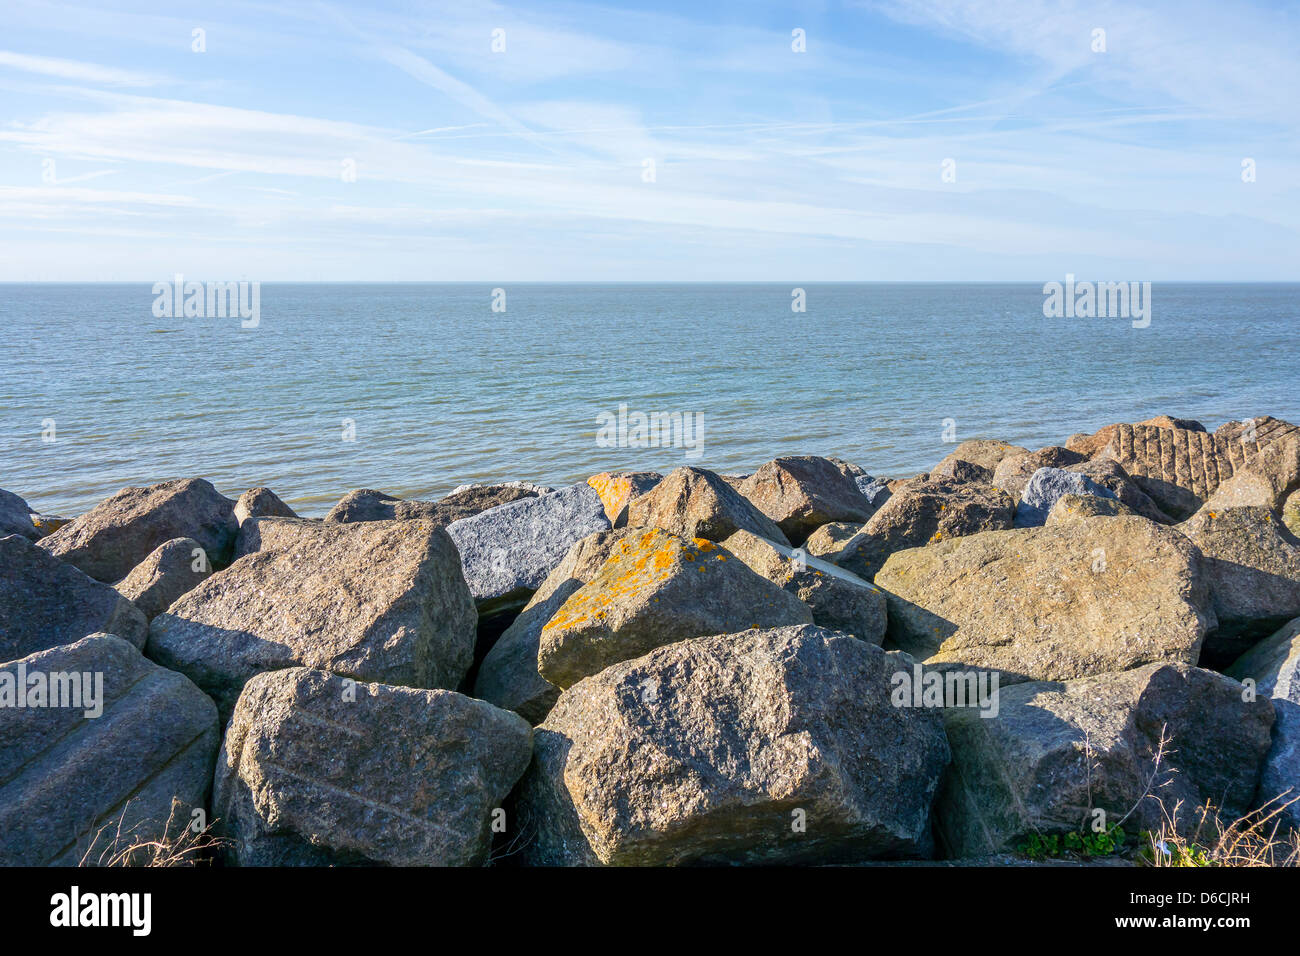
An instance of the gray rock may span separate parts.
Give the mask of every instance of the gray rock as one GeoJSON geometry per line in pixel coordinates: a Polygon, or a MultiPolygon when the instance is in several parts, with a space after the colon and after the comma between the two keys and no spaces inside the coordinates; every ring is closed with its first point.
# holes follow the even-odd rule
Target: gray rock
{"type": "Polygon", "coordinates": [[[44,866],[106,863],[130,845],[161,839],[168,830],[173,837],[191,823],[190,809],[204,808],[220,737],[214,704],[183,676],[149,663],[132,645],[112,635],[98,634],[0,665],[0,669],[16,684],[22,667],[30,688],[34,675],[82,675],[83,693],[72,702],[87,704],[84,689],[98,686],[97,707],[76,707],[0,707],[0,865],[44,866]]]}
{"type": "Polygon", "coordinates": [[[444,498],[435,502],[401,499],[370,489],[359,489],[348,493],[326,516],[324,521],[334,523],[389,520],[431,520],[441,524],[446,524],[482,513],[493,508],[519,500],[538,497],[540,491],[547,491],[536,486],[518,482],[498,485],[463,485],[444,498]]]}
{"type": "Polygon", "coordinates": [[[453,692],[353,682],[318,670],[295,668],[257,676],[248,682],[234,711],[217,766],[213,800],[218,832],[229,840],[229,861],[248,866],[387,864],[402,866],[474,866],[486,864],[491,843],[491,817],[530,763],[532,729],[519,716],[453,692]]]}
{"type": "Polygon", "coordinates": [[[464,575],[482,617],[523,606],[573,545],[588,535],[611,528],[600,498],[594,489],[582,482],[550,494],[520,499],[449,524],[447,530],[460,554],[464,575]]]}
{"type": "Polygon", "coordinates": [[[1024,487],[1021,498],[1017,506],[1014,523],[1019,528],[1042,526],[1056,501],[1065,495],[1087,495],[1103,498],[1117,499],[1115,493],[1084,475],[1058,468],[1044,467],[1035,471],[1024,487]]]}
{"type": "Polygon", "coordinates": [[[1082,454],[1060,446],[1049,446],[1028,454],[1008,457],[999,462],[989,481],[992,485],[1019,499],[1033,474],[1041,468],[1062,468],[1081,463],[1086,460],[1082,454]]]}
{"type": "Polygon", "coordinates": [[[256,673],[298,666],[314,667],[362,680],[420,687],[457,687],[471,665],[476,633],[476,616],[454,547],[443,529],[427,521],[366,522],[351,524],[310,524],[289,519],[253,519],[284,530],[281,540],[262,542],[262,549],[240,559],[187,593],[151,623],[147,654],[159,663],[186,674],[215,699],[224,718],[228,715],[244,683],[256,673]]]}
{"type": "Polygon", "coordinates": [[[139,648],[144,646],[148,624],[142,612],[113,588],[92,579],[74,567],[62,562],[23,537],[12,535],[0,538],[0,660],[12,660],[53,647],[72,643],[98,631],[110,631],[139,648]]]}
{"type": "Polygon", "coordinates": [[[789,542],[800,543],[821,525],[839,521],[867,521],[875,510],[858,489],[856,482],[831,460],[814,456],[789,456],[778,458],[763,465],[743,483],[739,490],[745,498],[779,526],[789,542]]]}
{"type": "Polygon", "coordinates": [[[930,807],[949,754],[937,712],[891,706],[891,675],[912,666],[910,659],[850,637],[806,625],[681,641],[608,668],[566,690],[545,722],[535,730],[535,757],[518,795],[522,825],[535,835],[522,854],[530,864],[645,865],[829,862],[928,856],[931,851],[930,807]]]}
{"type": "Polygon", "coordinates": [[[177,538],[163,544],[132,570],[130,574],[115,586],[117,591],[133,603],[151,620],[166,609],[183,594],[195,587],[211,574],[211,567],[207,564],[206,555],[195,540],[188,538],[177,538]]]}
{"type": "Polygon", "coordinates": [[[33,523],[27,503],[18,495],[0,489],[0,538],[14,533],[35,541],[42,535],[33,523]]]}
{"type": "Polygon", "coordinates": [[[860,492],[872,505],[879,509],[891,495],[890,486],[890,480],[885,478],[874,478],[870,476],[859,476],[854,479],[860,492]]]}
{"type": "Polygon", "coordinates": [[[1179,827],[1186,835],[1196,821],[1195,807],[1212,800],[1231,821],[1249,809],[1268,746],[1274,710],[1265,698],[1245,703],[1240,684],[1222,675],[1185,665],[1153,664],[1134,670],[1059,683],[1033,682],[1000,689],[997,715],[991,719],[970,708],[945,710],[945,725],[953,757],[935,812],[940,841],[948,856],[965,858],[1012,850],[1027,836],[1085,830],[1098,818],[1107,827],[1122,823],[1126,833],[1158,828],[1164,818],[1160,802],[1171,816],[1180,799],[1179,827]],[[1156,766],[1162,731],[1168,735],[1167,753],[1156,766]]]}
{"type": "Polygon", "coordinates": [[[787,538],[778,525],[739,492],[735,485],[744,487],[753,476],[734,482],[704,469],[681,467],[673,471],[649,492],[628,503],[627,525],[633,527],[659,528],[687,538],[699,538],[719,542],[739,530],[746,530],[765,538],[788,544],[787,538]]]}
{"type": "Polygon", "coordinates": [[[268,488],[259,486],[243,493],[234,505],[234,517],[241,526],[248,518],[271,517],[285,517],[294,518],[298,517],[295,512],[268,488]]]}
{"type": "Polygon", "coordinates": [[[621,540],[596,575],[572,594],[541,630],[537,666],[541,676],[562,689],[615,663],[640,656],[661,645],[688,638],[739,631],[751,627],[776,627],[814,622],[810,609],[792,594],[754,572],[721,547],[703,539],[688,540],[656,528],[621,540]]]}
{"type": "Polygon", "coordinates": [[[597,532],[574,544],[557,567],[549,574],[521,612],[486,654],[477,673],[474,696],[519,714],[533,724],[541,723],[554,704],[561,691],[538,673],[538,653],[542,629],[574,592],[594,578],[609,557],[615,545],[632,535],[641,535],[645,529],[624,529],[597,532]]]}
{"type": "Polygon", "coordinates": [[[1065,494],[1056,500],[1048,514],[1045,524],[1048,526],[1096,517],[1139,516],[1133,510],[1116,499],[1085,495],[1065,494]]]}
{"type": "Polygon", "coordinates": [[[119,581],[159,546],[173,538],[191,537],[204,548],[213,567],[222,567],[228,560],[238,526],[233,514],[234,502],[221,495],[203,478],[168,481],[145,488],[127,487],[52,534],[39,540],[39,546],[105,584],[119,581]]]}
{"type": "Polygon", "coordinates": [[[1174,524],[1173,519],[1163,512],[1156,504],[1130,477],[1118,463],[1106,458],[1096,458],[1073,465],[1066,466],[1065,470],[1083,475],[1112,492],[1116,499],[1136,513],[1160,524],[1174,524]]]}

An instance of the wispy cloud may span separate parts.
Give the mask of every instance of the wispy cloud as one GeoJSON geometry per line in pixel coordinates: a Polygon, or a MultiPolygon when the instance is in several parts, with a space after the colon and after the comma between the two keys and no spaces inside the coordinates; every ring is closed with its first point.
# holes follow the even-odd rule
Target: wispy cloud
{"type": "Polygon", "coordinates": [[[0,50],[0,67],[73,81],[114,86],[143,87],[157,86],[168,81],[164,77],[104,66],[97,64],[0,50]]]}

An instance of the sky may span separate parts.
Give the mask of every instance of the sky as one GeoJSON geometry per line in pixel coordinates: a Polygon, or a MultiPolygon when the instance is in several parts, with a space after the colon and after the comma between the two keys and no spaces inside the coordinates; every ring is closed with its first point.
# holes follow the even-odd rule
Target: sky
{"type": "Polygon", "coordinates": [[[0,281],[155,281],[170,278],[271,281],[1037,281],[1300,280],[1300,3],[869,0],[854,3],[680,2],[616,3],[378,2],[66,3],[2,0],[0,32],[0,281]]]}

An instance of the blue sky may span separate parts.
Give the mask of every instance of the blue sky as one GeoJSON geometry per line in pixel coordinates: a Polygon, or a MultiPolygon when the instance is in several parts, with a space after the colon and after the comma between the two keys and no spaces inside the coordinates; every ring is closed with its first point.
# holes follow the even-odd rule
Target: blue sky
{"type": "Polygon", "coordinates": [[[1296,4],[895,0],[855,3],[435,3],[55,3],[5,0],[0,38],[0,280],[146,280],[170,278],[281,280],[968,280],[1129,279],[1300,280],[1300,8],[1296,4]],[[1256,181],[1242,182],[1244,159],[1254,159],[1256,181]],[[792,50],[793,30],[805,31],[806,52],[792,50]],[[1105,30],[1105,52],[1093,52],[1095,29],[1105,30]]]}

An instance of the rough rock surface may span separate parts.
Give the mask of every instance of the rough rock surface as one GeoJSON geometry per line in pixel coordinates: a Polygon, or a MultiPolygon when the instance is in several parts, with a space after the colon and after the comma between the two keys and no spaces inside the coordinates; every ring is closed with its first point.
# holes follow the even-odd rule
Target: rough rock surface
{"type": "Polygon", "coordinates": [[[854,479],[845,475],[841,467],[831,460],[814,456],[787,456],[765,463],[743,483],[740,489],[742,495],[779,526],[789,542],[800,543],[821,525],[838,521],[868,521],[875,509],[860,492],[854,479]]]}
{"type": "Polygon", "coordinates": [[[228,714],[245,682],[258,672],[300,666],[315,667],[361,680],[420,687],[456,687],[472,663],[477,618],[454,546],[443,529],[428,521],[365,522],[353,524],[311,524],[284,519],[258,519],[257,523],[289,528],[281,542],[263,542],[262,549],[242,558],[187,593],[151,623],[147,654],[159,663],[186,674],[217,701],[223,717],[228,714]]]}
{"type": "Polygon", "coordinates": [[[1137,513],[1157,523],[1174,524],[1173,519],[1163,512],[1156,504],[1129,476],[1119,464],[1107,458],[1096,458],[1073,465],[1066,466],[1065,470],[1083,475],[1098,484],[1110,490],[1119,501],[1137,513]]]}
{"type": "Polygon", "coordinates": [[[801,548],[807,555],[837,564],[844,551],[863,531],[864,525],[856,523],[836,522],[821,526],[805,541],[801,548]]]}
{"type": "Polygon", "coordinates": [[[689,538],[701,538],[719,542],[739,530],[747,530],[762,537],[788,544],[788,540],[778,526],[721,477],[707,470],[683,466],[674,470],[648,493],[632,500],[628,505],[627,524],[633,527],[655,527],[689,538]]]}
{"type": "Polygon", "coordinates": [[[459,520],[475,516],[493,508],[519,500],[538,497],[538,491],[523,483],[508,483],[495,485],[475,485],[463,486],[439,501],[425,501],[399,498],[371,489],[355,489],[343,497],[324,518],[325,522],[340,523],[392,520],[428,520],[444,525],[459,520]]]}
{"type": "Polygon", "coordinates": [[[748,628],[813,623],[812,612],[798,598],[750,570],[745,564],[714,543],[701,539],[688,540],[655,528],[616,543],[607,561],[590,581],[575,591],[541,630],[537,667],[542,677],[563,689],[617,662],[638,657],[662,645],[689,638],[734,632],[748,628]]]}
{"type": "Polygon", "coordinates": [[[1109,826],[1133,811],[1123,825],[1127,832],[1157,828],[1162,820],[1160,800],[1171,814],[1178,799],[1185,801],[1178,819],[1184,828],[1195,822],[1194,808],[1210,799],[1232,820],[1248,810],[1268,747],[1273,707],[1264,699],[1244,703],[1241,684],[1219,674],[1185,665],[1151,664],[1136,670],[1057,683],[1034,682],[1000,690],[998,715],[990,720],[974,709],[946,709],[944,719],[953,757],[935,812],[940,841],[951,857],[975,857],[1011,849],[1029,835],[1079,831],[1093,822],[1092,810],[1101,809],[1109,826]],[[1167,751],[1157,772],[1155,762],[1163,729],[1168,736],[1167,751]]]}
{"type": "Polygon", "coordinates": [[[1271,509],[1293,533],[1300,535],[1300,437],[1291,436],[1268,445],[1234,473],[1233,477],[1219,486],[1206,502],[1205,509],[1220,511],[1234,507],[1261,507],[1271,509]]]}
{"type": "Polygon", "coordinates": [[[211,570],[198,543],[191,538],[177,538],[163,544],[132,570],[130,574],[115,586],[117,591],[135,604],[149,621],[165,610],[183,594],[197,586],[211,574],[211,570]]]}
{"type": "Polygon", "coordinates": [[[988,483],[1016,498],[1021,497],[1023,490],[1035,472],[1042,468],[1063,468],[1087,460],[1083,455],[1060,446],[1049,446],[1028,454],[1004,458],[998,465],[988,483]]]}
{"type": "MultiPolygon", "coordinates": [[[[91,718],[84,707],[0,707],[0,865],[44,866],[106,863],[128,844],[162,838],[170,818],[173,836],[191,823],[190,808],[204,808],[220,737],[216,707],[188,679],[145,660],[136,648],[114,635],[96,634],[0,666],[16,685],[21,664],[30,684],[34,674],[102,675],[91,718]],[[181,805],[173,817],[173,798],[181,805]],[[115,840],[120,826],[123,840],[115,840]]],[[[75,702],[88,703],[84,689],[75,702]]]]}
{"type": "Polygon", "coordinates": [[[1116,498],[1115,493],[1084,475],[1058,468],[1044,467],[1035,472],[1025,486],[1016,509],[1014,522],[1016,527],[1032,527],[1044,525],[1049,512],[1058,499],[1066,495],[1087,496],[1102,498],[1116,498]]]}
{"type": "Polygon", "coordinates": [[[1116,499],[1091,495],[1065,494],[1056,500],[1048,514],[1045,522],[1048,526],[1097,517],[1137,516],[1136,512],[1116,499]]]}
{"type": "MultiPolygon", "coordinates": [[[[1066,448],[1091,457],[1104,449],[1114,436],[1116,430],[1122,426],[1118,424],[1111,424],[1100,429],[1093,434],[1079,433],[1071,437],[1065,444],[1066,448]]],[[[1144,426],[1204,432],[1207,431],[1202,424],[1193,420],[1176,418],[1164,415],[1132,424],[1144,426]]]]}
{"type": "Polygon", "coordinates": [[[626,524],[628,503],[633,499],[650,491],[661,481],[663,476],[657,472],[643,472],[620,471],[600,473],[587,479],[587,484],[596,490],[604,507],[606,516],[614,527],[620,527],[626,524]]]}
{"type": "Polygon", "coordinates": [[[28,505],[20,496],[0,489],[0,538],[14,533],[35,541],[42,534],[34,525],[28,505]]]}
{"type": "Polygon", "coordinates": [[[1138,517],[1105,517],[1046,527],[982,533],[893,554],[875,579],[888,595],[889,638],[911,655],[932,664],[998,669],[1004,684],[1027,680],[1065,680],[1165,661],[1196,664],[1203,639],[1215,622],[1196,549],[1178,532],[1138,517]]]}
{"type": "Polygon", "coordinates": [[[849,634],[875,644],[882,643],[886,628],[886,601],[883,592],[868,582],[832,564],[802,552],[765,540],[745,531],[739,531],[721,543],[722,547],[744,562],[751,570],[794,595],[809,607],[816,625],[849,634]]]}
{"type": "Polygon", "coordinates": [[[864,526],[864,534],[843,549],[835,563],[870,582],[891,554],[901,550],[921,547],[957,536],[1013,527],[1015,503],[1008,495],[989,486],[941,479],[910,482],[896,489],[891,497],[864,526]]]}
{"type": "Polygon", "coordinates": [[[371,864],[457,866],[485,864],[491,844],[491,816],[529,765],[532,729],[519,716],[454,692],[352,682],[319,670],[296,668],[257,676],[248,682],[234,711],[217,766],[213,804],[219,833],[230,840],[229,857],[243,865],[308,865],[371,864]]]}
{"type": "Polygon", "coordinates": [[[51,534],[70,523],[73,519],[52,515],[34,513],[29,516],[32,523],[38,533],[37,537],[42,538],[51,534]]]}
{"type": "Polygon", "coordinates": [[[144,646],[148,623],[142,612],[110,586],[95,581],[73,566],[63,563],[24,537],[12,535],[0,538],[0,660],[12,660],[57,646],[72,643],[99,631],[114,633],[139,648],[144,646]]]}
{"type": "Polygon", "coordinates": [[[1214,434],[1216,438],[1221,438],[1240,443],[1244,437],[1247,442],[1261,448],[1275,442],[1300,434],[1300,427],[1268,415],[1247,419],[1229,421],[1218,428],[1214,434]]]}
{"type": "Polygon", "coordinates": [[[931,851],[930,806],[949,755],[937,711],[895,707],[890,703],[891,675],[912,666],[910,659],[852,638],[807,625],[681,641],[609,668],[567,690],[535,734],[535,759],[520,789],[519,808],[526,827],[537,834],[523,852],[528,862],[544,864],[641,865],[825,862],[927,856],[931,851]]]}
{"type": "Polygon", "coordinates": [[[594,533],[611,528],[597,492],[584,482],[546,495],[526,497],[448,524],[447,530],[460,554],[464,575],[482,617],[523,606],[573,544],[594,533]]]}
{"type": "Polygon", "coordinates": [[[615,545],[632,535],[644,534],[644,529],[622,529],[597,532],[573,545],[562,561],[545,579],[523,610],[488,651],[478,671],[474,688],[474,696],[519,714],[533,724],[540,723],[553,706],[561,691],[538,673],[538,653],[542,628],[576,590],[594,578],[608,558],[615,545]]]}
{"type": "Polygon", "coordinates": [[[951,461],[960,460],[974,464],[987,471],[991,477],[1003,460],[1009,457],[1016,457],[1030,453],[1029,449],[998,440],[975,439],[962,442],[936,466],[936,473],[951,461]]]}
{"type": "Polygon", "coordinates": [[[1256,794],[1256,803],[1261,806],[1280,796],[1282,800],[1269,806],[1270,811],[1282,804],[1288,804],[1280,815],[1284,825],[1300,831],[1300,773],[1300,618],[1297,618],[1239,658],[1225,673],[1239,681],[1254,680],[1258,696],[1271,697],[1276,713],[1271,745],[1256,794]]]}
{"type": "Polygon", "coordinates": [[[1206,641],[1205,660],[1208,666],[1223,667],[1294,616],[1300,616],[1300,543],[1268,508],[1251,507],[1216,510],[1206,507],[1178,527],[1204,554],[1203,566],[1219,627],[1206,641]]]}
{"type": "Polygon", "coordinates": [[[856,476],[855,482],[859,490],[868,501],[876,508],[882,506],[892,494],[890,480],[882,477],[856,476]]]}
{"type": "Polygon", "coordinates": [[[295,518],[299,516],[273,492],[268,488],[259,486],[248,490],[241,495],[234,505],[234,517],[241,526],[248,518],[271,517],[284,517],[295,518]]]}
{"type": "Polygon", "coordinates": [[[228,559],[238,527],[234,517],[234,502],[219,494],[209,482],[200,478],[169,481],[147,487],[127,487],[39,542],[39,546],[98,580],[108,583],[118,582],[160,545],[176,537],[190,537],[205,549],[211,566],[222,567],[228,559]]]}

